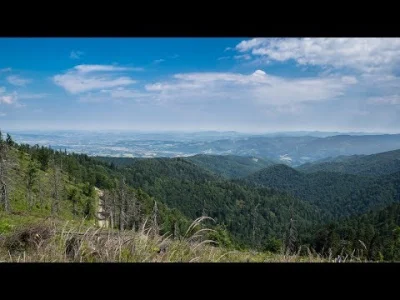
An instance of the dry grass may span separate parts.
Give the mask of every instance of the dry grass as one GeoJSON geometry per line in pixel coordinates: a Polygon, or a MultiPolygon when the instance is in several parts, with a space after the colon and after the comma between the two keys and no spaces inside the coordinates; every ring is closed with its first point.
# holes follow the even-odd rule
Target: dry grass
{"type": "MultiPolygon", "coordinates": [[[[168,235],[160,236],[154,234],[151,227],[147,227],[145,222],[139,232],[127,231],[120,231],[90,227],[86,227],[83,222],[79,225],[62,224],[49,220],[40,224],[25,226],[0,239],[0,261],[5,262],[192,262],[330,262],[333,258],[324,258],[308,249],[308,256],[299,256],[300,251],[295,255],[274,254],[251,251],[229,251],[215,245],[215,241],[207,240],[205,234],[210,229],[200,229],[200,223],[206,218],[202,217],[194,221],[182,238],[174,240],[168,235]]],[[[357,261],[353,258],[349,257],[346,261],[357,261]]]]}

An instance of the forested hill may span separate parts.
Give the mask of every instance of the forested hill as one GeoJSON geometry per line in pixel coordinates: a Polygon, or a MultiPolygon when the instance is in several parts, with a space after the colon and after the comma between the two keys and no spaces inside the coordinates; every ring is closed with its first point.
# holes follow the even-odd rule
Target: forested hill
{"type": "Polygon", "coordinates": [[[331,214],[335,218],[362,213],[375,208],[381,208],[386,205],[399,201],[400,189],[399,181],[400,177],[400,172],[375,178],[357,175],[335,173],[331,172],[302,173],[285,165],[276,165],[257,172],[245,178],[243,182],[250,185],[269,187],[288,192],[298,198],[308,202],[331,214]]]}
{"type": "Polygon", "coordinates": [[[296,168],[297,170],[309,173],[321,171],[335,172],[359,175],[372,176],[379,176],[394,173],[400,171],[400,149],[392,151],[369,155],[363,155],[341,156],[334,158],[326,159],[312,163],[307,163],[296,168]]]}
{"type": "MultiPolygon", "coordinates": [[[[219,175],[229,179],[239,178],[244,177],[264,168],[277,163],[274,161],[248,156],[224,155],[211,155],[200,154],[192,156],[179,158],[175,158],[168,160],[172,158],[154,158],[149,161],[160,162],[167,161],[172,162],[177,160],[190,162],[217,175],[219,175]]],[[[122,166],[131,166],[137,163],[138,161],[149,160],[145,158],[132,158],[110,157],[96,157],[96,159],[121,167],[122,166]]]]}
{"type": "Polygon", "coordinates": [[[120,169],[129,184],[137,188],[141,188],[150,195],[166,204],[167,206],[176,208],[189,218],[193,219],[205,214],[215,219],[218,224],[225,226],[232,236],[235,243],[242,246],[262,246],[271,238],[283,239],[292,215],[297,219],[299,234],[305,233],[305,228],[324,220],[324,213],[316,207],[310,204],[294,198],[284,193],[266,188],[256,188],[242,185],[215,175],[196,165],[181,158],[137,159],[134,163],[120,169]]]}
{"type": "Polygon", "coordinates": [[[334,256],[341,255],[350,257],[353,255],[365,259],[377,261],[400,261],[400,203],[395,203],[380,210],[370,211],[364,214],[347,218],[316,228],[311,245],[317,252],[323,255],[329,253],[334,256]]]}
{"type": "Polygon", "coordinates": [[[269,160],[262,159],[254,157],[239,156],[231,155],[208,155],[201,154],[193,156],[187,157],[184,159],[191,161],[197,165],[227,178],[239,178],[247,176],[255,172],[271,165],[276,164],[276,162],[269,160]]]}
{"type": "MultiPolygon", "coordinates": [[[[10,167],[5,168],[8,193],[7,206],[2,202],[1,214],[5,213],[6,217],[21,213],[31,216],[52,216],[61,220],[80,221],[83,217],[90,223],[95,223],[96,204],[98,200],[94,188],[99,188],[104,191],[105,212],[111,220],[111,225],[117,229],[137,229],[147,219],[149,223],[156,222],[160,234],[171,233],[177,234],[184,233],[191,221],[200,216],[206,215],[215,219],[216,223],[205,224],[217,230],[216,240],[225,245],[240,247],[264,247],[272,241],[283,243],[291,218],[295,218],[297,222],[298,236],[295,242],[300,243],[307,228],[323,221],[323,213],[315,207],[285,194],[270,189],[246,187],[230,181],[181,158],[167,159],[138,159],[130,166],[118,168],[106,162],[102,162],[83,154],[71,154],[43,147],[15,144],[10,137],[9,142],[2,142],[3,152],[1,161],[11,163],[10,167]]],[[[2,230],[10,230],[12,223],[7,223],[2,230]]]]}
{"type": "Polygon", "coordinates": [[[14,143],[10,135],[5,142],[0,136],[0,190],[5,191],[0,197],[0,214],[3,222],[0,222],[0,232],[9,230],[20,221],[49,217],[57,219],[80,222],[84,219],[90,224],[95,224],[98,201],[98,196],[95,190],[95,186],[104,192],[105,214],[111,219],[113,227],[119,229],[130,228],[136,228],[146,220],[156,216],[157,226],[162,234],[169,232],[185,231],[190,222],[179,210],[169,208],[161,202],[151,197],[140,188],[135,188],[124,180],[121,172],[105,163],[98,161],[83,154],[70,154],[43,147],[14,143]],[[24,218],[13,218],[20,215],[27,216],[24,218]]]}

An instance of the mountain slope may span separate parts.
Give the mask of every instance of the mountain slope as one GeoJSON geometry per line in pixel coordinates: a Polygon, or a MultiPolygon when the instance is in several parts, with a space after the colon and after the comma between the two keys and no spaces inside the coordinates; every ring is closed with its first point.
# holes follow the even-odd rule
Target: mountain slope
{"type": "Polygon", "coordinates": [[[291,209],[298,221],[299,231],[323,220],[323,212],[311,204],[301,201],[283,193],[264,188],[256,188],[248,186],[244,186],[217,176],[209,176],[205,170],[189,162],[178,159],[144,159],[122,169],[128,182],[135,187],[140,187],[150,195],[166,204],[167,206],[176,208],[189,218],[193,219],[205,214],[215,219],[218,224],[224,224],[237,244],[259,246],[266,242],[271,237],[282,239],[291,216],[291,209]],[[182,165],[187,166],[184,173],[179,172],[182,165]]]}
{"type": "MultiPolygon", "coordinates": [[[[137,228],[143,222],[154,214],[155,200],[139,188],[134,189],[122,181],[123,174],[107,165],[91,158],[86,155],[68,154],[43,147],[13,144],[7,147],[7,157],[5,161],[10,165],[2,170],[5,174],[9,204],[9,210],[4,205],[3,200],[0,201],[0,212],[1,216],[0,229],[9,230],[11,226],[23,221],[25,217],[29,219],[37,219],[51,217],[57,220],[67,220],[73,222],[81,222],[84,217],[86,223],[92,225],[97,224],[96,218],[99,202],[97,188],[101,189],[105,194],[104,201],[108,201],[106,214],[113,215],[114,228],[137,228]]],[[[176,226],[184,233],[190,221],[178,211],[167,207],[159,201],[157,207],[157,221],[161,233],[172,232],[176,226]]]]}
{"type": "Polygon", "coordinates": [[[396,203],[379,210],[369,211],[361,215],[351,217],[339,220],[335,222],[321,227],[315,228],[315,232],[311,243],[313,247],[318,253],[326,254],[331,250],[333,257],[340,254],[349,256],[353,253],[357,256],[364,259],[381,261],[384,260],[393,260],[398,261],[400,257],[400,204],[396,203]]]}
{"type": "Polygon", "coordinates": [[[303,173],[284,165],[277,165],[259,171],[247,177],[242,181],[246,184],[268,187],[287,192],[320,208],[331,214],[331,216],[336,218],[365,212],[370,209],[377,208],[399,201],[400,189],[398,186],[400,178],[400,172],[376,178],[347,174],[323,172],[309,173],[311,174],[303,173]]]}
{"type": "Polygon", "coordinates": [[[309,173],[321,171],[334,172],[370,176],[379,176],[394,173],[400,171],[400,149],[392,151],[369,155],[364,155],[342,156],[323,161],[319,161],[302,165],[296,168],[297,170],[309,173]]]}
{"type": "Polygon", "coordinates": [[[226,178],[238,178],[247,176],[252,173],[262,169],[268,166],[275,164],[273,161],[261,159],[253,157],[238,156],[232,155],[208,155],[201,154],[189,157],[186,157],[185,160],[188,160],[201,167],[226,178]]]}

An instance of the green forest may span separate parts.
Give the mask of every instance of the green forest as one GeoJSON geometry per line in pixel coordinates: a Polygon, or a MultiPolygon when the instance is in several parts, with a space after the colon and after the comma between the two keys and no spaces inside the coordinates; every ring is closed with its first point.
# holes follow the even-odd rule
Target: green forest
{"type": "Polygon", "coordinates": [[[0,135],[0,234],[8,235],[18,225],[49,217],[71,222],[84,220],[87,224],[96,224],[100,197],[98,191],[102,191],[102,217],[109,222],[112,229],[119,231],[139,231],[146,224],[150,224],[153,231],[160,236],[167,235],[174,239],[182,238],[195,220],[204,216],[208,217],[199,228],[210,228],[205,239],[213,239],[219,247],[241,251],[261,251],[275,253],[298,253],[305,256],[308,250],[325,257],[353,255],[372,261],[387,261],[400,260],[400,169],[398,164],[400,152],[393,151],[377,155],[341,157],[329,162],[323,161],[294,168],[269,160],[237,156],[197,155],[190,157],[164,158],[139,158],[91,157],[85,154],[77,154],[42,146],[15,143],[10,135],[0,135]]]}

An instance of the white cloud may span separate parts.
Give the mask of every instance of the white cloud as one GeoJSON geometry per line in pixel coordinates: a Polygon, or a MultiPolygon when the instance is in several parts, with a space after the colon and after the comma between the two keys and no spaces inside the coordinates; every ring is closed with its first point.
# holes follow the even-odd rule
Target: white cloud
{"type": "Polygon", "coordinates": [[[7,77],[7,81],[11,84],[17,86],[24,86],[32,81],[31,79],[26,79],[16,75],[11,75],[7,77]]]}
{"type": "Polygon", "coordinates": [[[174,75],[172,80],[145,85],[145,89],[149,92],[155,93],[160,101],[196,102],[197,101],[224,101],[228,102],[236,100],[246,103],[255,102],[259,104],[263,104],[277,106],[292,105],[297,103],[332,100],[337,97],[342,96],[349,86],[357,82],[355,78],[351,77],[342,77],[336,76],[313,78],[289,79],[270,75],[261,70],[257,70],[251,74],[246,75],[237,73],[220,73],[216,72],[202,73],[187,73],[174,75]]]}
{"type": "Polygon", "coordinates": [[[263,44],[268,39],[260,38],[256,38],[249,40],[245,40],[239,43],[235,48],[241,52],[243,52],[248,51],[254,48],[263,44]]]}
{"type": "Polygon", "coordinates": [[[396,95],[383,96],[373,97],[368,98],[368,102],[369,104],[373,104],[380,105],[378,104],[387,105],[396,105],[400,104],[400,95],[396,95]]]}
{"type": "Polygon", "coordinates": [[[242,55],[235,55],[234,57],[235,59],[239,59],[240,61],[240,59],[249,60],[251,59],[251,56],[248,54],[244,54],[242,55]]]}
{"type": "Polygon", "coordinates": [[[103,89],[98,92],[94,92],[84,95],[80,97],[80,101],[83,102],[93,103],[100,102],[106,102],[111,100],[115,101],[132,100],[138,102],[142,102],[146,98],[152,97],[152,95],[148,93],[144,93],[133,89],[126,89],[122,87],[111,89],[103,89]]]}
{"type": "Polygon", "coordinates": [[[17,94],[16,92],[12,92],[14,93],[4,95],[0,95],[0,104],[2,103],[10,105],[12,104],[16,104],[17,98],[17,94]]]}
{"type": "Polygon", "coordinates": [[[6,113],[0,112],[0,117],[2,117],[6,116],[6,113]]]}
{"type": "Polygon", "coordinates": [[[367,73],[379,71],[383,71],[388,72],[399,66],[400,60],[400,38],[254,38],[256,39],[246,40],[241,42],[236,46],[236,50],[243,53],[248,52],[255,56],[259,56],[266,57],[271,60],[282,62],[290,60],[295,60],[298,64],[303,65],[331,66],[337,68],[341,68],[345,67],[367,73]]]}
{"type": "Polygon", "coordinates": [[[153,61],[154,64],[158,64],[165,61],[165,59],[158,59],[153,61]]]}
{"type": "Polygon", "coordinates": [[[136,68],[122,67],[111,65],[78,65],[73,68],[80,73],[100,72],[109,72],[122,71],[137,70],[141,68],[136,68]]]}
{"type": "Polygon", "coordinates": [[[358,81],[355,77],[351,76],[344,76],[341,78],[342,82],[349,84],[354,84],[358,83],[358,81]]]}
{"type": "Polygon", "coordinates": [[[70,56],[71,59],[80,59],[84,54],[84,52],[80,51],[71,51],[70,56]]]}
{"type": "Polygon", "coordinates": [[[12,70],[12,69],[8,67],[9,68],[6,68],[0,69],[0,73],[7,72],[13,71],[12,70]]]}
{"type": "Polygon", "coordinates": [[[224,57],[220,57],[216,60],[223,60],[230,59],[230,56],[222,56],[224,57]]]}
{"type": "Polygon", "coordinates": [[[4,87],[0,87],[0,104],[4,103],[5,104],[10,104],[8,105],[15,103],[17,99],[17,94],[18,93],[14,92],[10,94],[5,94],[6,90],[6,88],[4,87]]]}
{"type": "Polygon", "coordinates": [[[78,65],[63,74],[56,75],[52,78],[54,82],[72,94],[77,94],[95,90],[131,85],[137,82],[128,76],[116,76],[112,72],[133,70],[133,68],[120,67],[111,65],[78,65]]]}
{"type": "Polygon", "coordinates": [[[126,89],[124,88],[121,87],[108,91],[111,97],[117,99],[125,98],[129,98],[133,99],[139,97],[145,97],[150,95],[143,93],[142,93],[132,89],[126,89]]]}

